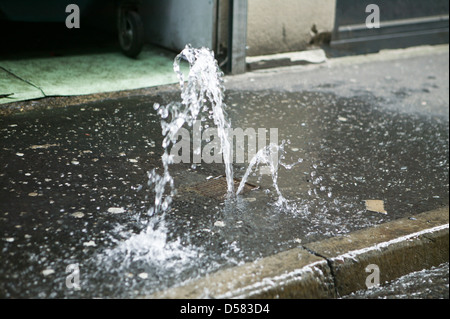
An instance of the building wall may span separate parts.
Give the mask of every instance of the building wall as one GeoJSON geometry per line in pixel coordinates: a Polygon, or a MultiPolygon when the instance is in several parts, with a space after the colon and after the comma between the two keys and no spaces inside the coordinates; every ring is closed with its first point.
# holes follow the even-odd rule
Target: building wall
{"type": "Polygon", "coordinates": [[[142,0],[141,11],[145,34],[146,42],[156,44],[175,51],[179,51],[183,49],[187,43],[195,47],[206,47],[213,48],[214,44],[215,26],[214,21],[216,12],[216,0],[142,0]]]}
{"type": "Polygon", "coordinates": [[[312,42],[326,39],[330,36],[334,26],[336,0],[248,0],[247,51],[248,56],[262,55],[293,51],[305,50],[312,42]]]}

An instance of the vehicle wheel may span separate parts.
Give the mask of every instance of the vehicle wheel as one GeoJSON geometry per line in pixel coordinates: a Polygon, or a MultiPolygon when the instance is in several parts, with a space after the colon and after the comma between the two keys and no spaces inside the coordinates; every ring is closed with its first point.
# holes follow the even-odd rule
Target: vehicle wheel
{"type": "Polygon", "coordinates": [[[142,21],[138,13],[134,11],[125,11],[121,16],[119,23],[119,42],[122,50],[125,55],[132,58],[136,58],[142,50],[144,34],[142,21]]]}

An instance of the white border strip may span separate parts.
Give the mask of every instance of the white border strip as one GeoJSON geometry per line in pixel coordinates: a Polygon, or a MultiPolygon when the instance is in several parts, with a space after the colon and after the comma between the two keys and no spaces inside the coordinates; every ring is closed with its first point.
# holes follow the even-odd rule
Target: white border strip
{"type": "Polygon", "coordinates": [[[450,228],[448,222],[447,224],[438,226],[413,233],[403,236],[384,242],[376,244],[372,246],[356,250],[351,251],[340,255],[336,257],[329,258],[333,261],[338,260],[343,262],[345,258],[350,259],[357,261],[356,257],[365,253],[376,250],[380,250],[394,244],[412,239],[418,237],[422,235],[431,233],[450,228]]]}

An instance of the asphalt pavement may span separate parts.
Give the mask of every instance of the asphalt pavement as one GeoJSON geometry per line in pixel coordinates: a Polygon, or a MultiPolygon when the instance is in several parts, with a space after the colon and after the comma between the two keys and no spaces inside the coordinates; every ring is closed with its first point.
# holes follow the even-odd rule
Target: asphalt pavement
{"type": "MultiPolygon", "coordinates": [[[[448,207],[449,137],[449,106],[448,45],[390,51],[368,56],[331,59],[322,64],[268,69],[225,78],[227,111],[233,128],[277,129],[279,143],[285,142],[285,152],[280,159],[277,184],[286,201],[285,205],[276,205],[279,195],[274,188],[272,178],[255,171],[248,180],[251,189],[233,201],[224,199],[225,190],[220,178],[225,172],[222,164],[173,164],[171,170],[178,192],[170,211],[160,216],[148,216],[148,209],[152,206],[153,191],[148,182],[148,170],[161,167],[162,143],[160,119],[153,107],[154,103],[166,104],[180,99],[177,85],[155,90],[132,92],[104,99],[42,99],[33,102],[32,109],[0,117],[0,137],[1,141],[0,204],[2,266],[0,270],[0,298],[116,297],[131,298],[150,295],[214,273],[266,259],[320,242],[334,239],[399,220],[414,220],[417,214],[448,207]]],[[[242,178],[249,162],[234,165],[235,177],[242,178]]],[[[448,212],[447,208],[447,238],[448,248],[448,212]]]]}

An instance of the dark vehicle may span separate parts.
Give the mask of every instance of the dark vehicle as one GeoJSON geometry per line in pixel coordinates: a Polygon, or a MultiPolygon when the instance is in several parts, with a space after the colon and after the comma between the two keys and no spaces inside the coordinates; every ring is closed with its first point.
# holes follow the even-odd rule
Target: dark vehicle
{"type": "MultiPolygon", "coordinates": [[[[83,24],[99,25],[103,28],[108,29],[116,29],[120,46],[124,54],[130,57],[134,58],[138,56],[143,46],[144,36],[143,24],[139,12],[140,1],[136,0],[109,1],[107,0],[44,0],[40,1],[30,0],[18,0],[12,1],[0,0],[0,21],[51,23],[59,22],[64,23],[69,13],[66,12],[67,5],[76,4],[79,9],[83,24]]],[[[14,32],[14,30],[5,30],[9,33],[14,32]]]]}

